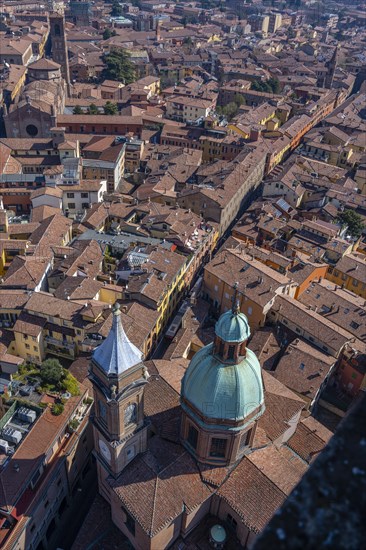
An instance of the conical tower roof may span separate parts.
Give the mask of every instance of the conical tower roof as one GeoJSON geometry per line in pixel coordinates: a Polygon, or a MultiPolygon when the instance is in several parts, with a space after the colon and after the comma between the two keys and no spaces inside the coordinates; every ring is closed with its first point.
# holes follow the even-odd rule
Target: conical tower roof
{"type": "Polygon", "coordinates": [[[118,376],[133,366],[138,364],[142,361],[143,355],[139,349],[133,344],[129,340],[122,326],[120,307],[118,303],[116,303],[113,310],[113,320],[111,329],[107,337],[102,344],[95,349],[92,357],[94,362],[108,375],[118,376]]]}

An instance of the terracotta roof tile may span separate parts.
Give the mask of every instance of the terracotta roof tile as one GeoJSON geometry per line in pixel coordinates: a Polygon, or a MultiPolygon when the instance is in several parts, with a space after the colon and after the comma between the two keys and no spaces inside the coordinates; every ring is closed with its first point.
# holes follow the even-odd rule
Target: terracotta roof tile
{"type": "Polygon", "coordinates": [[[154,536],[181,514],[183,505],[188,513],[196,508],[211,496],[211,492],[201,480],[199,471],[193,458],[180,446],[163,440],[157,436],[150,439],[149,450],[129,464],[116,481],[111,479],[109,481],[115,493],[124,505],[149,536],[154,536]]]}
{"type": "Polygon", "coordinates": [[[256,533],[261,531],[284,501],[286,495],[258,468],[245,456],[236,469],[230,475],[219,490],[218,495],[225,500],[234,511],[239,515],[243,522],[248,528],[256,533]]]}

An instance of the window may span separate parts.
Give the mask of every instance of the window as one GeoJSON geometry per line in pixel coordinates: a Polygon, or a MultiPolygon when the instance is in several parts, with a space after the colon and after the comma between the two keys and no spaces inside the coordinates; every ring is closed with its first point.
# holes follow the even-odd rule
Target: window
{"type": "Polygon", "coordinates": [[[82,208],[84,209],[88,209],[89,207],[89,203],[84,203],[86,202],[82,203],[82,208]]]}
{"type": "Polygon", "coordinates": [[[81,198],[89,198],[89,193],[85,192],[82,192],[81,194],[81,198]]]}
{"type": "Polygon", "coordinates": [[[71,209],[75,209],[75,203],[68,203],[68,208],[71,209]]]}
{"type": "Polygon", "coordinates": [[[30,345],[29,344],[25,344],[25,348],[28,349],[30,349],[30,345]]]}
{"type": "Polygon", "coordinates": [[[124,415],[124,425],[127,426],[131,424],[136,423],[137,417],[137,407],[136,403],[132,403],[126,407],[124,415]]]}
{"type": "Polygon", "coordinates": [[[252,309],[251,305],[250,307],[249,305],[247,312],[248,315],[251,315],[253,310],[252,309]]]}
{"type": "Polygon", "coordinates": [[[75,194],[74,196],[74,193],[68,192],[67,194],[67,198],[74,198],[75,194]]]}
{"type": "Polygon", "coordinates": [[[227,523],[232,529],[236,531],[237,526],[237,522],[233,517],[231,514],[228,514],[226,519],[227,523]]]}
{"type": "Polygon", "coordinates": [[[352,322],[350,324],[351,328],[356,329],[358,329],[360,325],[354,321],[350,321],[352,322]]]}
{"type": "Polygon", "coordinates": [[[33,124],[29,124],[28,126],[27,124],[26,130],[27,134],[31,137],[33,137],[37,136],[38,132],[38,128],[34,125],[33,124]]]}
{"type": "Polygon", "coordinates": [[[34,488],[41,475],[43,468],[39,468],[35,474],[34,475],[32,479],[30,484],[32,488],[34,488]]]}
{"type": "Polygon", "coordinates": [[[188,434],[187,441],[192,448],[195,449],[197,448],[198,438],[198,431],[194,426],[190,425],[188,430],[188,434]]]}
{"type": "Polygon", "coordinates": [[[253,430],[249,430],[241,437],[239,450],[242,451],[249,443],[252,431],[253,430]]]}
{"type": "Polygon", "coordinates": [[[228,354],[227,358],[230,360],[233,360],[234,358],[235,348],[236,347],[232,345],[230,346],[229,346],[228,350],[228,354]]]}
{"type": "Polygon", "coordinates": [[[227,440],[227,439],[216,438],[212,438],[211,442],[210,455],[210,456],[215,457],[221,457],[221,458],[225,457],[226,452],[227,440]]]}
{"type": "Polygon", "coordinates": [[[122,507],[123,513],[124,511],[126,517],[125,524],[130,533],[134,536],[135,536],[135,521],[129,513],[123,508],[122,507]]]}
{"type": "Polygon", "coordinates": [[[357,287],[358,285],[358,280],[357,279],[353,279],[353,286],[357,287]]]}
{"type": "Polygon", "coordinates": [[[105,403],[103,401],[99,400],[98,404],[100,420],[105,423],[107,422],[107,411],[105,403]]]}

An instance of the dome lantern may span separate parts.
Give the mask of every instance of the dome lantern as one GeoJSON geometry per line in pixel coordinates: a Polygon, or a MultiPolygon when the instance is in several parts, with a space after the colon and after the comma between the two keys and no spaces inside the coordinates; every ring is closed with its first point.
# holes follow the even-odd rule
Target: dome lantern
{"type": "Polygon", "coordinates": [[[232,309],[221,315],[215,327],[214,354],[222,361],[230,363],[238,363],[240,359],[246,355],[246,344],[250,336],[250,328],[247,317],[240,311],[239,303],[236,299],[237,287],[237,282],[234,286],[235,290],[232,309]]]}

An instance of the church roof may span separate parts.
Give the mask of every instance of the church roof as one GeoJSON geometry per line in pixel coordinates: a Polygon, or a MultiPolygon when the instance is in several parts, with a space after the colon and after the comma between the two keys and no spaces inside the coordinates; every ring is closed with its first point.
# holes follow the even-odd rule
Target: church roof
{"type": "Polygon", "coordinates": [[[48,71],[60,69],[61,66],[57,63],[49,59],[43,58],[41,58],[36,61],[32,63],[28,66],[28,69],[44,70],[48,71]]]}
{"type": "Polygon", "coordinates": [[[113,320],[111,329],[107,337],[102,344],[95,349],[93,353],[93,361],[108,375],[120,375],[131,367],[138,364],[142,361],[142,352],[133,344],[132,344],[126,335],[122,325],[120,317],[121,313],[119,304],[116,304],[113,311],[113,320]]]}

